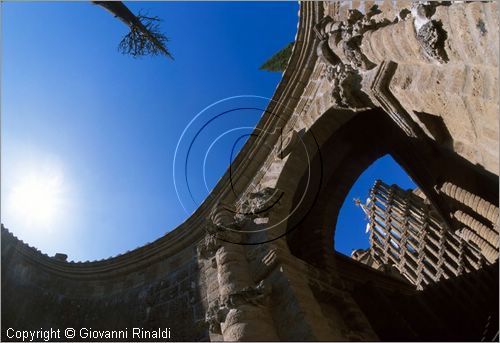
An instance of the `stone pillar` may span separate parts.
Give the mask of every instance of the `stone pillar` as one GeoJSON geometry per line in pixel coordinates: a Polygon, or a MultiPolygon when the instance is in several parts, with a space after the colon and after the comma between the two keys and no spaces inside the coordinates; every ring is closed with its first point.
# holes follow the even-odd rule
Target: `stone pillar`
{"type": "Polygon", "coordinates": [[[252,280],[244,246],[233,243],[224,242],[216,253],[216,257],[219,286],[220,301],[224,308],[225,315],[224,322],[221,323],[221,330],[225,341],[263,341],[278,340],[273,321],[267,306],[267,298],[270,290],[262,283],[254,287],[252,280]]]}
{"type": "Polygon", "coordinates": [[[208,299],[209,305],[206,316],[206,320],[210,325],[211,337],[221,334],[224,341],[268,341],[279,340],[268,306],[268,298],[270,291],[270,287],[262,282],[257,285],[254,283],[247,259],[245,245],[240,245],[242,234],[226,227],[216,222],[217,233],[208,233],[199,249],[200,257],[210,261],[211,267],[216,269],[216,278],[212,277],[212,282],[216,281],[218,290],[216,296],[212,296],[208,299]]]}
{"type": "Polygon", "coordinates": [[[441,187],[440,190],[442,193],[466,206],[484,218],[488,219],[495,226],[497,232],[498,231],[497,227],[499,218],[499,208],[478,196],[450,182],[444,182],[441,187]]]}

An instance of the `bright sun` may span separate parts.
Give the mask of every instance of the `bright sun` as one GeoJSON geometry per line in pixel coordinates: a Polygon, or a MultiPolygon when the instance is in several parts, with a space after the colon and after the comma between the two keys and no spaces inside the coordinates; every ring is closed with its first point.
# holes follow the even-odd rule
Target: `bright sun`
{"type": "Polygon", "coordinates": [[[50,170],[40,170],[28,173],[18,178],[12,186],[7,203],[12,214],[18,220],[24,222],[25,225],[49,228],[55,221],[60,214],[63,203],[63,182],[61,174],[50,170]]]}

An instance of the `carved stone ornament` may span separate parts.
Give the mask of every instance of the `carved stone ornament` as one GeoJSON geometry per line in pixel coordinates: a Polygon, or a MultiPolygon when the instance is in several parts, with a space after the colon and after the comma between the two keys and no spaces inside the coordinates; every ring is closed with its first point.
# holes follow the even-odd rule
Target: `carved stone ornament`
{"type": "Polygon", "coordinates": [[[348,65],[355,70],[368,70],[373,69],[376,65],[365,56],[361,50],[361,44],[363,36],[366,32],[375,30],[393,23],[386,19],[380,20],[376,20],[371,17],[381,12],[374,5],[371,10],[365,14],[355,9],[349,10],[347,19],[341,22],[335,22],[332,18],[328,16],[322,19],[315,27],[317,36],[321,40],[318,49],[318,54],[323,57],[332,65],[336,65],[340,63],[348,65]]]}
{"type": "Polygon", "coordinates": [[[214,234],[209,234],[211,233],[207,234],[199,244],[197,248],[197,252],[199,257],[202,259],[208,259],[214,256],[217,250],[220,246],[220,242],[218,241],[216,235],[214,234]]]}
{"type": "Polygon", "coordinates": [[[225,321],[226,316],[229,309],[221,307],[218,300],[216,300],[211,303],[206,313],[205,318],[206,323],[209,325],[209,332],[216,334],[221,334],[221,328],[220,324],[225,321]]]}
{"type": "Polygon", "coordinates": [[[230,294],[225,305],[229,308],[235,308],[239,306],[239,305],[250,304],[257,306],[261,306],[265,305],[266,299],[270,295],[271,291],[271,286],[265,284],[264,279],[256,286],[250,287],[246,287],[240,291],[230,294]]]}
{"type": "Polygon", "coordinates": [[[271,286],[265,285],[264,280],[262,280],[257,286],[247,287],[239,291],[230,294],[224,299],[213,301],[206,312],[205,321],[208,323],[210,332],[218,334],[221,334],[221,323],[225,322],[227,315],[231,309],[237,309],[239,306],[244,305],[264,306],[271,292],[271,286]]]}
{"type": "Polygon", "coordinates": [[[358,72],[349,65],[345,65],[341,63],[331,67],[331,65],[327,67],[327,74],[326,76],[329,82],[332,82],[332,96],[336,104],[341,107],[350,108],[364,107],[364,102],[360,100],[362,98],[358,93],[360,92],[352,85],[360,83],[361,78],[358,72]]]}
{"type": "Polygon", "coordinates": [[[445,42],[447,38],[447,32],[443,29],[441,21],[433,20],[431,19],[435,12],[435,8],[440,4],[430,2],[429,4],[417,4],[412,9],[412,13],[414,17],[414,25],[417,32],[417,39],[425,53],[428,57],[440,63],[445,63],[449,61],[445,48],[445,42]]]}
{"type": "Polygon", "coordinates": [[[317,50],[317,55],[326,62],[327,66],[325,74],[328,81],[332,83],[332,97],[335,104],[340,107],[347,108],[357,108],[364,107],[371,104],[367,96],[361,90],[361,72],[367,71],[372,69],[377,66],[365,56],[361,50],[361,44],[364,33],[391,24],[389,20],[383,20],[377,21],[372,18],[375,14],[379,13],[375,5],[368,13],[364,15],[357,10],[349,10],[349,14],[347,19],[341,22],[335,22],[332,18],[328,16],[322,19],[315,27],[317,37],[320,39],[317,50]]]}
{"type": "Polygon", "coordinates": [[[274,188],[266,187],[256,192],[249,193],[244,201],[240,204],[240,210],[235,219],[242,221],[242,217],[246,217],[253,220],[253,219],[262,217],[275,205],[278,200],[279,194],[280,192],[274,188]]]}

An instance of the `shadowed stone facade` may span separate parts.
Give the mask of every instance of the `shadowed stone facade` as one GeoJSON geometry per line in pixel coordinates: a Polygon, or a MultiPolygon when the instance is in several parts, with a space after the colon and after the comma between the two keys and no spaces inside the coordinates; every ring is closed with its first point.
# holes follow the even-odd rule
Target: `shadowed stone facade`
{"type": "Polygon", "coordinates": [[[420,291],[396,274],[373,269],[334,251],[335,226],[340,208],[355,179],[376,159],[389,153],[411,176],[448,229],[454,232],[483,225],[498,231],[498,175],[499,171],[498,112],[498,10],[496,2],[414,4],[404,1],[375,1],[301,2],[298,29],[291,58],[264,116],[231,167],[197,211],[182,225],[151,244],[106,260],[77,263],[65,261],[63,257],[51,258],[26,245],[2,227],[2,340],[6,340],[6,328],[26,329],[79,327],[107,330],[140,327],[153,329],[170,327],[173,340],[467,340],[492,339],[498,331],[498,261],[470,273],[441,280],[420,291]]]}

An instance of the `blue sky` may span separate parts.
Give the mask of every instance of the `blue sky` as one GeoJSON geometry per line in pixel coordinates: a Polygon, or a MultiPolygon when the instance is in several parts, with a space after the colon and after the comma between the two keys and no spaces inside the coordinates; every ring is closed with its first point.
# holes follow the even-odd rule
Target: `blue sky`
{"type": "MultiPolygon", "coordinates": [[[[183,222],[208,193],[204,183],[202,168],[208,143],[230,128],[242,127],[222,137],[207,156],[206,179],[209,191],[227,169],[232,144],[239,136],[250,133],[262,114],[257,110],[237,111],[223,117],[202,133],[194,144],[189,166],[193,199],[187,196],[186,187],[178,184],[185,212],[177,197],[172,176],[175,148],[184,129],[196,114],[220,99],[244,94],[271,97],[282,75],[258,70],[259,66],[274,53],[295,38],[298,7],[296,2],[277,3],[139,2],[126,3],[133,12],[143,9],[163,19],[161,27],[170,39],[168,46],[176,61],[161,57],[134,58],[119,54],[116,47],[128,28],[104,10],[88,2],[2,2],[2,8],[2,222],[21,239],[51,255],[57,252],[67,253],[70,260],[90,260],[109,257],[157,239],[183,222]],[[29,211],[31,199],[22,198],[41,183],[49,184],[54,197],[44,202],[50,213],[29,211]]],[[[260,98],[237,98],[217,104],[202,114],[210,117],[234,107],[266,108],[267,100],[260,98]]],[[[346,212],[347,221],[360,232],[364,232],[364,223],[359,228],[350,216],[363,219],[358,208],[346,212]]],[[[400,171],[389,163],[381,169],[399,175],[400,171]]],[[[358,187],[366,193],[373,180],[358,187]]],[[[197,122],[189,130],[192,136],[201,123],[197,122]]],[[[354,238],[345,245],[357,242],[354,238]]]]}
{"type": "MultiPolygon", "coordinates": [[[[19,237],[51,255],[57,252],[68,253],[69,259],[80,260],[102,258],[117,254],[155,240],[184,221],[187,217],[176,196],[172,179],[172,164],[175,147],[184,127],[202,109],[216,101],[230,96],[249,94],[271,97],[281,77],[280,73],[272,73],[258,70],[259,66],[275,52],[294,39],[297,23],[298,4],[294,2],[282,3],[156,3],[126,3],[133,12],[143,9],[163,19],[161,27],[170,39],[169,46],[176,61],[161,57],[147,57],[136,59],[118,53],[117,46],[128,27],[103,9],[88,2],[2,2],[2,222],[19,237]],[[33,173],[38,177],[50,179],[60,187],[57,218],[46,225],[27,220],[30,215],[21,211],[8,211],[9,193],[33,173]]],[[[209,157],[213,159],[207,174],[209,186],[213,186],[227,168],[228,154],[223,154],[215,147],[209,157]]],[[[243,126],[254,127],[261,113],[239,113],[218,126],[228,125],[231,120],[243,126]]],[[[265,108],[266,102],[253,100],[253,105],[265,108]]],[[[195,195],[198,201],[205,195],[200,189],[195,195]]],[[[195,208],[191,203],[188,212],[195,208]]],[[[198,191],[199,182],[193,188],[198,191]]]]}
{"type": "Polygon", "coordinates": [[[358,197],[364,204],[369,194],[369,191],[374,184],[376,179],[380,179],[389,185],[395,184],[404,189],[414,189],[416,186],[414,182],[390,155],[385,155],[372,163],[358,178],[350,190],[340,210],[337,222],[335,236],[335,249],[344,254],[350,256],[353,249],[365,249],[369,247],[368,233],[364,232],[368,221],[361,208],[355,205],[354,199],[358,197]]]}

